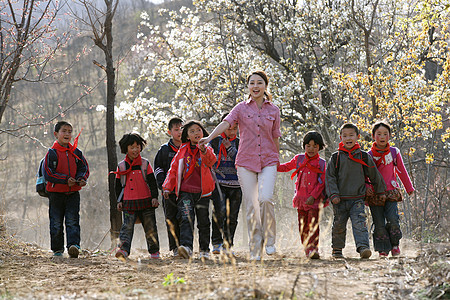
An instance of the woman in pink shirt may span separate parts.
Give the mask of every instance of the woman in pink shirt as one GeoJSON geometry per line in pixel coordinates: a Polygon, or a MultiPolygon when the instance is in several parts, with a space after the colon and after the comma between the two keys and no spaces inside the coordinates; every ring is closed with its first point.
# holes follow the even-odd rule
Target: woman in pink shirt
{"type": "Polygon", "coordinates": [[[414,188],[403,163],[399,149],[395,147],[390,147],[388,142],[391,135],[391,128],[386,122],[378,122],[373,125],[372,134],[374,142],[371,149],[368,153],[373,157],[374,161],[386,184],[386,202],[378,201],[373,203],[369,200],[370,208],[374,225],[374,229],[373,238],[375,251],[379,252],[379,257],[387,257],[390,251],[394,257],[400,255],[399,243],[402,236],[400,228],[397,202],[402,200],[402,196],[400,191],[400,187],[397,181],[397,176],[399,177],[407,193],[410,195],[414,192],[414,188]]]}
{"type": "Polygon", "coordinates": [[[243,195],[243,199],[247,208],[247,219],[250,254],[250,260],[260,260],[264,244],[268,255],[275,254],[276,226],[274,209],[273,194],[279,160],[280,114],[279,108],[271,102],[271,95],[267,90],[269,81],[265,71],[254,71],[247,78],[247,84],[250,94],[248,99],[236,105],[229,114],[214,130],[209,136],[201,140],[199,144],[206,144],[229,128],[231,124],[238,123],[240,135],[240,144],[236,160],[237,171],[243,195]]]}

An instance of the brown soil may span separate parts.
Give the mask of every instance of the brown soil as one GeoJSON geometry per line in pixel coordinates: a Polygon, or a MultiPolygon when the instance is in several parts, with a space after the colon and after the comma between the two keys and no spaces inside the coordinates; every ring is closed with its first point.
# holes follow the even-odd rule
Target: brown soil
{"type": "MultiPolygon", "coordinates": [[[[420,251],[417,245],[410,243],[403,245],[403,252],[400,258],[379,259],[375,253],[370,260],[360,260],[352,249],[344,249],[345,260],[333,260],[325,250],[320,260],[308,260],[296,250],[282,251],[271,257],[265,256],[262,262],[249,262],[245,257],[247,251],[243,250],[236,253],[240,256],[235,259],[217,255],[206,261],[195,259],[190,260],[175,258],[164,252],[161,260],[150,260],[144,251],[137,251],[125,262],[117,259],[109,252],[93,253],[86,251],[76,259],[68,258],[66,253],[63,258],[53,258],[50,252],[7,238],[2,238],[0,244],[0,298],[53,299],[237,299],[261,298],[266,299],[341,299],[415,299],[424,294],[430,286],[428,265],[426,251],[420,251]],[[184,279],[185,283],[168,282],[164,285],[165,277],[173,272],[173,279],[180,278],[184,279]]],[[[438,257],[447,266],[442,276],[448,276],[449,244],[430,247],[438,257]]]]}

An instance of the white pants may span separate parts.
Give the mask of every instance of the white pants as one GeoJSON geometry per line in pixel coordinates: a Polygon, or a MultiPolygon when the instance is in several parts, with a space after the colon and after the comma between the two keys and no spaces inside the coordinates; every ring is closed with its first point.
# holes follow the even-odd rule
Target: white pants
{"type": "Polygon", "coordinates": [[[261,256],[263,246],[274,246],[276,238],[276,223],[274,209],[273,194],[277,173],[277,165],[265,167],[260,173],[253,172],[243,167],[237,167],[237,172],[242,191],[242,195],[247,211],[247,222],[249,241],[250,255],[253,257],[261,256]]]}

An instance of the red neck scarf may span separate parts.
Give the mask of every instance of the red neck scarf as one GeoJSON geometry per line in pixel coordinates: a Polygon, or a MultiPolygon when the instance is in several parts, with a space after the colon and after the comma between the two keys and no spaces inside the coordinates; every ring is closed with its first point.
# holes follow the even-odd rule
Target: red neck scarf
{"type": "Polygon", "coordinates": [[[177,152],[179,150],[179,146],[178,148],[173,142],[173,141],[172,139],[170,143],[169,141],[169,145],[174,152],[177,152]]]}
{"type": "Polygon", "coordinates": [[[52,147],[52,148],[57,150],[58,151],[64,152],[68,151],[68,152],[79,160],[82,160],[78,156],[74,154],[75,149],[76,150],[78,142],[79,137],[82,131],[83,130],[81,130],[74,140],[74,144],[73,145],[69,143],[68,147],[65,147],[61,145],[56,141],[54,143],[52,147]]]}
{"type": "MultiPolygon", "coordinates": [[[[219,167],[221,160],[221,156],[227,157],[227,153],[226,148],[222,142],[219,149],[217,168],[219,167]]],[[[225,134],[226,133],[222,133],[221,136],[224,139],[228,139],[227,138],[225,134]]],[[[234,138],[228,138],[229,141],[231,142],[235,140],[236,139],[236,135],[234,138]]]]}
{"type": "Polygon", "coordinates": [[[304,157],[305,157],[303,161],[299,167],[292,173],[291,178],[292,179],[299,173],[302,168],[306,167],[310,170],[314,172],[320,174],[324,172],[320,170],[321,169],[315,167],[310,164],[310,162],[319,158],[319,154],[317,154],[312,157],[310,157],[305,153],[304,157]]]}
{"type": "Polygon", "coordinates": [[[348,153],[350,159],[356,162],[366,166],[369,167],[363,160],[355,158],[352,154],[353,151],[357,149],[360,149],[360,145],[357,143],[354,145],[352,149],[348,150],[349,149],[345,148],[343,143],[341,141],[339,144],[339,149],[337,149],[348,153]]]}
{"type": "Polygon", "coordinates": [[[386,146],[384,149],[382,149],[378,148],[376,143],[375,141],[372,145],[371,150],[374,157],[380,157],[380,159],[374,160],[376,164],[377,167],[382,163],[386,164],[385,156],[389,154],[390,152],[390,146],[388,142],[386,146]]]}
{"type": "Polygon", "coordinates": [[[199,148],[195,145],[196,146],[194,150],[193,151],[191,142],[188,142],[186,146],[188,149],[189,155],[191,156],[191,160],[190,162],[188,161],[187,160],[186,165],[188,165],[188,170],[185,174],[184,178],[188,178],[193,172],[195,168],[196,161],[195,159],[197,155],[199,152],[199,148]]]}
{"type": "MultiPolygon", "coordinates": [[[[138,166],[142,164],[142,159],[140,153],[137,158],[136,158],[132,162],[127,153],[125,160],[130,166],[131,167],[123,171],[118,170],[118,171],[112,173],[120,175],[120,176],[125,175],[126,175],[132,171],[133,166],[138,166]]],[[[144,174],[145,176],[147,175],[145,174],[144,174]]]]}

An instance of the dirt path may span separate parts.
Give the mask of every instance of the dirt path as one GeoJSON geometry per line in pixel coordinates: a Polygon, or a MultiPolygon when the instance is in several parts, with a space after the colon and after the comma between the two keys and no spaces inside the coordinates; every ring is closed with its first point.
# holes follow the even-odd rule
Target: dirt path
{"type": "MultiPolygon", "coordinates": [[[[206,262],[196,259],[190,261],[171,257],[165,252],[161,260],[149,260],[144,252],[136,253],[126,262],[119,261],[107,253],[90,254],[87,250],[78,259],[64,258],[54,259],[49,252],[4,238],[0,248],[0,298],[55,299],[222,299],[267,298],[272,299],[291,298],[292,294],[298,299],[387,299],[416,299],[419,291],[424,289],[429,282],[422,277],[424,263],[418,259],[418,250],[414,244],[406,245],[403,257],[392,259],[380,259],[374,255],[370,260],[361,261],[351,249],[345,249],[344,254],[350,257],[344,260],[333,260],[325,253],[322,259],[315,261],[309,260],[293,251],[285,251],[258,263],[248,261],[240,257],[232,261],[217,256],[206,262]],[[180,278],[184,279],[185,283],[163,285],[164,277],[173,272],[173,279],[180,278]]],[[[448,264],[449,244],[442,246],[442,255],[448,264]]],[[[245,256],[246,251],[238,252],[239,256],[245,256]]]]}

